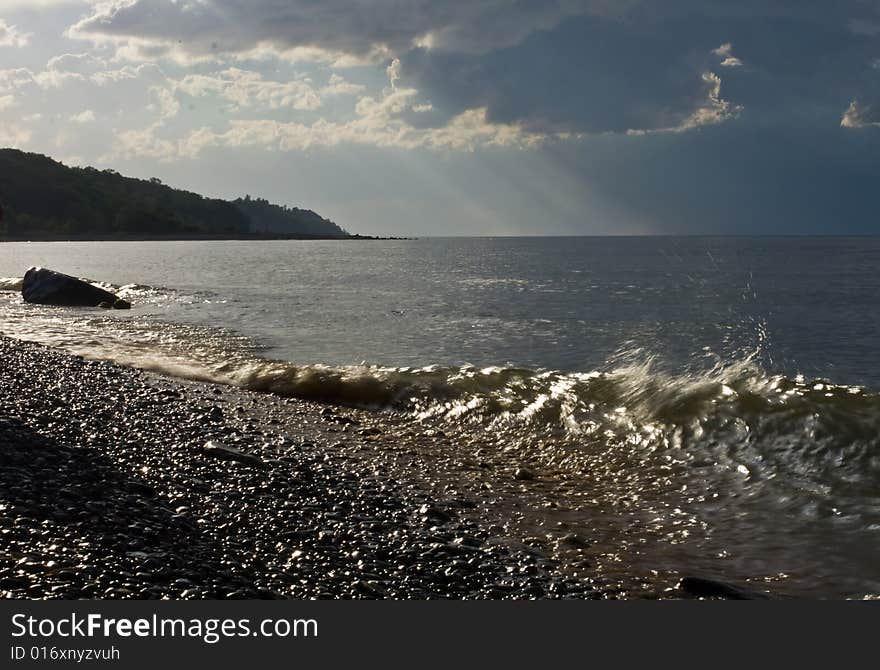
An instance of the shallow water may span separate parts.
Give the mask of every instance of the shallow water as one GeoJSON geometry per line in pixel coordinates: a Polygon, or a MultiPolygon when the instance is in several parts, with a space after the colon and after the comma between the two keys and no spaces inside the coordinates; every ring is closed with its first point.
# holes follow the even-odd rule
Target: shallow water
{"type": "Polygon", "coordinates": [[[880,398],[873,389],[880,389],[880,238],[539,238],[337,242],[12,243],[0,245],[0,275],[11,278],[0,295],[0,329],[7,335],[49,343],[75,353],[292,396],[404,411],[423,421],[445,425],[464,448],[486,439],[575,481],[592,493],[593,513],[625,521],[628,546],[650,538],[651,554],[637,559],[667,567],[691,564],[707,572],[773,582],[777,589],[797,595],[858,597],[880,591],[880,398]],[[33,264],[111,283],[136,305],[129,313],[23,305],[14,280],[33,264]]]}

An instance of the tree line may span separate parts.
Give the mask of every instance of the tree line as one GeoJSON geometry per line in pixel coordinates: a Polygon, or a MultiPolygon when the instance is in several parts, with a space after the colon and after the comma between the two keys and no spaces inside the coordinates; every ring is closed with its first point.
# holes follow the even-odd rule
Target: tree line
{"type": "Polygon", "coordinates": [[[0,149],[0,236],[9,239],[56,239],[60,237],[85,238],[153,236],[164,237],[273,235],[332,237],[347,237],[348,233],[334,223],[309,210],[277,206],[262,199],[243,198],[233,201],[203,197],[199,194],[169,187],[156,178],[145,180],[123,176],[113,170],[100,170],[90,167],[69,167],[46,156],[12,149],[0,149]]]}

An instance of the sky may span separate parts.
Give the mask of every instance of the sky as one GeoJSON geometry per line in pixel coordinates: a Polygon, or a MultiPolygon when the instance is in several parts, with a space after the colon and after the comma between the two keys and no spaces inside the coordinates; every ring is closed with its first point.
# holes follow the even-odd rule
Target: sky
{"type": "Polygon", "coordinates": [[[276,203],[311,208],[357,234],[400,235],[880,234],[880,0],[409,0],[0,0],[0,145],[49,155],[69,165],[105,168],[217,197],[262,196],[276,203]]]}

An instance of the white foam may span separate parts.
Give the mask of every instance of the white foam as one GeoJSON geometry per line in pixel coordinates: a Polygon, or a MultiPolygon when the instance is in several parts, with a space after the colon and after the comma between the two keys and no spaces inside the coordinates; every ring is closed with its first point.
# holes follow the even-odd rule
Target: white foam
{"type": "Polygon", "coordinates": [[[9,278],[0,278],[0,291],[20,291],[22,287],[23,281],[23,277],[11,277],[9,278]]]}

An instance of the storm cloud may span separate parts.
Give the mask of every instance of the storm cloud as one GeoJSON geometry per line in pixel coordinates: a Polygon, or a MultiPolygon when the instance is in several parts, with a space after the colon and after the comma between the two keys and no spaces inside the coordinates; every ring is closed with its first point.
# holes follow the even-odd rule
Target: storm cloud
{"type": "Polygon", "coordinates": [[[140,39],[197,56],[252,50],[262,45],[270,45],[281,51],[297,48],[311,48],[363,57],[376,53],[401,53],[420,43],[429,44],[434,48],[457,51],[480,52],[517,43],[532,32],[553,27],[568,17],[586,13],[618,14],[627,2],[568,0],[527,1],[512,3],[502,0],[479,0],[475,2],[443,2],[436,0],[332,0],[312,1],[262,0],[256,3],[246,0],[205,0],[199,1],[135,0],[99,5],[93,13],[71,28],[73,34],[115,40],[140,39]]]}
{"type": "Polygon", "coordinates": [[[520,123],[533,133],[592,133],[688,129],[729,119],[754,106],[756,116],[789,107],[795,117],[809,107],[818,113],[841,115],[850,102],[876,87],[877,71],[870,63],[878,57],[879,4],[857,0],[837,3],[780,1],[727,3],[684,0],[677,2],[556,0],[551,2],[488,0],[472,2],[378,0],[374,2],[327,0],[320,2],[269,0],[257,3],[240,0],[209,0],[181,2],[137,0],[99,5],[69,30],[72,36],[112,43],[132,54],[206,59],[271,50],[296,58],[325,58],[340,63],[373,62],[385,65],[398,58],[401,84],[410,86],[430,101],[432,114],[411,119],[414,124],[441,124],[469,109],[485,108],[489,122],[520,123]]]}

